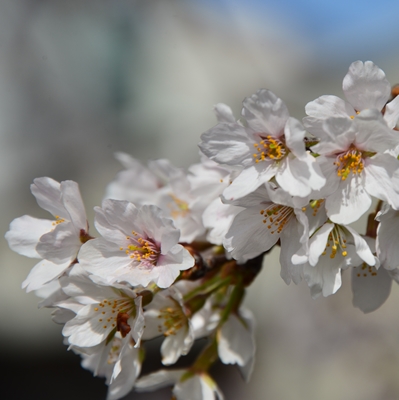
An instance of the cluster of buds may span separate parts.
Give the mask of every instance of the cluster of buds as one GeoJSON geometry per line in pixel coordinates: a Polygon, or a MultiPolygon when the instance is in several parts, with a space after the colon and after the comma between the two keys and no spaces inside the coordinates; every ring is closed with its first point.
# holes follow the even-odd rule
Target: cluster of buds
{"type": "Polygon", "coordinates": [[[399,97],[395,97],[383,71],[371,62],[353,62],[342,83],[346,101],[334,96],[322,96],[307,104],[302,123],[289,115],[286,104],[269,90],[262,89],[244,100],[241,118],[237,121],[227,104],[214,106],[218,124],[201,135],[201,161],[185,171],[164,160],[150,161],[146,167],[124,152],[116,155],[125,168],[108,186],[102,206],[96,207],[94,224],[99,236],[92,237],[78,185],[71,181],[57,182],[48,177],[35,179],[31,189],[39,205],[55,217],[51,221],[26,216],[13,220],[6,235],[10,248],[25,256],[41,259],[22,284],[27,291],[34,291],[42,298],[40,306],[54,308],[53,321],[64,325],[62,332],[70,349],[82,356],[82,366],[107,379],[108,399],[120,399],[132,390],[145,391],[171,385],[175,399],[222,399],[223,395],[208,370],[218,359],[225,364],[236,364],[246,381],[253,370],[255,349],[253,315],[242,304],[245,292],[260,271],[265,257],[275,245],[280,246],[281,276],[286,283],[306,281],[314,298],[333,294],[340,288],[343,270],[351,269],[353,304],[366,313],[379,308],[389,295],[393,279],[399,282],[399,238],[396,234],[399,227],[399,135],[396,127],[399,116],[399,97]],[[164,336],[160,351],[164,369],[140,377],[145,354],[145,342],[164,336]],[[194,362],[182,369],[167,368],[189,353],[195,340],[206,337],[206,343],[194,362]],[[349,225],[369,213],[367,233],[362,235],[349,225]],[[378,200],[376,209],[371,210],[373,197],[378,200]]]}

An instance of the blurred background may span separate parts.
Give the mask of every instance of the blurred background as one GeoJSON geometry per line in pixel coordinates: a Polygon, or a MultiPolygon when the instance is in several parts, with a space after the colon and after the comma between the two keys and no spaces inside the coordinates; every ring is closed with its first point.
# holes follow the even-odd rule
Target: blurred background
{"type": "MultiPolygon", "coordinates": [[[[176,166],[186,167],[198,160],[197,144],[200,134],[215,124],[212,106],[220,101],[229,104],[238,117],[243,98],[262,88],[269,88],[286,102],[292,116],[302,119],[306,103],[324,94],[342,95],[341,85],[350,63],[356,60],[372,60],[384,70],[391,84],[399,82],[398,24],[399,4],[394,0],[374,2],[333,0],[245,0],[87,0],[2,0],[0,7],[0,228],[3,236],[13,218],[26,214],[47,218],[47,214],[37,206],[28,188],[35,177],[49,176],[59,181],[69,179],[79,182],[91,222],[93,206],[101,204],[105,187],[121,167],[112,155],[116,151],[124,151],[143,161],[147,159],[170,158],[176,166]]],[[[352,306],[349,275],[344,275],[344,285],[334,297],[312,300],[306,284],[286,286],[279,276],[278,251],[274,251],[245,300],[257,318],[257,361],[251,384],[242,383],[235,368],[218,365],[212,371],[227,399],[310,400],[393,400],[399,398],[399,291],[395,284],[387,302],[376,312],[364,315],[352,306]]],[[[105,399],[106,388],[102,380],[81,369],[79,357],[68,352],[62,342],[61,328],[51,321],[49,310],[37,310],[37,297],[21,291],[21,284],[36,261],[12,253],[2,239],[0,254],[0,349],[2,366],[0,396],[4,399],[105,399]]],[[[152,394],[129,394],[126,399],[169,399],[170,389],[152,394]]],[[[362,221],[357,227],[362,230],[365,225],[362,221]]]]}

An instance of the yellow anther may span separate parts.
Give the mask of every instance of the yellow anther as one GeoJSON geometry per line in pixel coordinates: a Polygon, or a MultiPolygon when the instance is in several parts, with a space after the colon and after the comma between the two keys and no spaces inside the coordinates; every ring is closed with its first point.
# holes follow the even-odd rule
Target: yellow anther
{"type": "Polygon", "coordinates": [[[335,164],[337,167],[337,176],[341,177],[342,180],[346,180],[350,173],[352,172],[354,175],[359,174],[363,171],[364,167],[362,156],[362,153],[353,146],[351,146],[346,153],[342,154],[336,158],[335,164]]]}
{"type": "Polygon", "coordinates": [[[255,143],[254,148],[259,152],[253,154],[256,163],[261,161],[270,160],[279,160],[283,158],[287,153],[287,149],[284,142],[279,139],[274,138],[269,134],[266,138],[260,140],[259,144],[255,143]]]}

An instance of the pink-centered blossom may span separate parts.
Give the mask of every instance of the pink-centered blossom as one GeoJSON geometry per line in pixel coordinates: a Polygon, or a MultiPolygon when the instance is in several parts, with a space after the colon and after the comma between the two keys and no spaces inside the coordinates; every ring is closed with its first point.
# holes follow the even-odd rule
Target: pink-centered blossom
{"type": "Polygon", "coordinates": [[[83,246],[79,254],[79,262],[88,273],[93,275],[93,279],[99,279],[109,284],[116,282],[127,282],[134,286],[140,285],[145,286],[152,282],[163,288],[169,287],[183,270],[190,268],[194,265],[194,259],[186,249],[178,243],[180,235],[180,231],[174,227],[172,220],[162,217],[162,210],[155,206],[144,206],[137,208],[134,204],[124,201],[104,200],[102,208],[96,207],[95,225],[102,237],[88,242],[83,246]]]}

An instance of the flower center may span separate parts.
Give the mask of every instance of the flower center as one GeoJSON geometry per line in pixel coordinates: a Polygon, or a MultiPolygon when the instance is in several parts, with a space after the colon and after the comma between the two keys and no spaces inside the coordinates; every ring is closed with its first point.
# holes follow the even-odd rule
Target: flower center
{"type": "Polygon", "coordinates": [[[354,175],[359,174],[363,171],[364,167],[363,153],[357,149],[353,145],[344,153],[338,155],[334,164],[337,166],[337,174],[342,180],[346,180],[350,173],[353,173],[354,175]]]}
{"type": "Polygon", "coordinates": [[[162,332],[166,336],[175,335],[179,329],[180,329],[186,324],[187,318],[179,304],[173,299],[170,299],[176,303],[175,307],[172,306],[166,307],[160,310],[160,315],[157,317],[164,320],[163,323],[164,327],[159,327],[160,332],[162,332]]]}
{"type": "Polygon", "coordinates": [[[98,322],[102,323],[102,329],[112,328],[120,332],[122,337],[125,337],[127,333],[129,333],[131,329],[127,322],[130,316],[135,316],[135,305],[133,299],[105,299],[99,303],[95,308],[94,306],[94,312],[99,315],[98,322]]]}
{"type": "Polygon", "coordinates": [[[334,259],[336,255],[339,251],[343,257],[347,257],[346,244],[347,241],[344,232],[340,231],[340,229],[336,226],[334,226],[333,230],[330,232],[326,245],[325,249],[322,255],[326,255],[328,250],[326,249],[331,248],[330,259],[334,259]]]}
{"type": "Polygon", "coordinates": [[[120,247],[120,250],[125,250],[125,253],[132,259],[141,263],[155,265],[158,259],[160,252],[158,247],[152,240],[148,239],[138,236],[138,232],[132,231],[133,237],[128,236],[126,239],[132,241],[126,248],[120,247]]]}
{"type": "Polygon", "coordinates": [[[269,135],[264,138],[259,143],[254,143],[254,147],[257,152],[253,154],[254,159],[256,163],[261,161],[272,160],[280,160],[286,155],[287,151],[285,144],[281,140],[274,138],[270,135],[269,135]]]}
{"type": "Polygon", "coordinates": [[[56,220],[51,224],[54,226],[58,225],[66,221],[65,220],[65,219],[57,215],[55,217],[56,220]]]}
{"type": "Polygon", "coordinates": [[[264,224],[267,224],[267,228],[269,229],[271,234],[278,233],[279,235],[286,225],[290,220],[294,214],[293,208],[281,205],[273,204],[267,208],[260,211],[261,216],[262,215],[264,224]]]}
{"type": "Polygon", "coordinates": [[[357,277],[360,277],[377,276],[378,271],[375,268],[375,267],[370,266],[364,262],[360,268],[362,268],[357,270],[361,271],[357,273],[357,277]]]}
{"type": "Polygon", "coordinates": [[[173,194],[168,195],[172,198],[173,202],[169,203],[168,206],[171,210],[171,215],[173,219],[177,219],[179,217],[184,217],[188,214],[190,210],[189,209],[188,203],[180,199],[173,194]]]}

